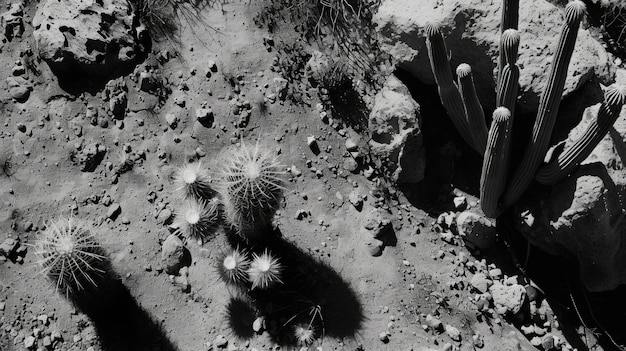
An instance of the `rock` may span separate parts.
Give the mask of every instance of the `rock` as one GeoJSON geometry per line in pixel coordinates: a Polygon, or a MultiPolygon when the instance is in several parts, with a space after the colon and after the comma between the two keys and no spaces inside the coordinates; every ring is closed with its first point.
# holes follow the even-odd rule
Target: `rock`
{"type": "Polygon", "coordinates": [[[83,172],[93,172],[96,168],[101,162],[106,152],[106,148],[104,146],[94,142],[89,144],[78,151],[70,154],[70,160],[76,165],[80,166],[80,170],[83,172]]]}
{"type": "Polygon", "coordinates": [[[458,341],[457,342],[461,340],[461,334],[459,330],[457,328],[450,325],[446,325],[445,327],[445,331],[448,336],[454,341],[458,341]]]}
{"type": "Polygon", "coordinates": [[[379,339],[384,343],[388,343],[389,341],[389,333],[386,331],[379,333],[379,339]]]}
{"type": "Polygon", "coordinates": [[[19,102],[24,102],[29,99],[30,93],[33,89],[31,83],[26,80],[25,78],[21,77],[15,77],[11,76],[11,77],[6,78],[8,92],[11,97],[12,98],[19,102]]]}
{"type": "Polygon", "coordinates": [[[517,284],[509,285],[511,286],[504,285],[498,282],[495,282],[489,289],[489,291],[492,295],[494,303],[497,307],[501,306],[513,314],[515,314],[519,312],[524,302],[526,295],[526,289],[521,285],[517,284]]]}
{"type": "MultiPolygon", "coordinates": [[[[611,290],[626,282],[626,243],[623,239],[623,234],[626,230],[626,224],[623,207],[623,194],[626,190],[626,168],[622,160],[624,147],[626,140],[626,108],[622,112],[611,130],[572,174],[551,187],[540,191],[532,191],[516,205],[516,217],[510,219],[515,225],[515,229],[523,235],[534,245],[551,254],[573,259],[578,262],[581,279],[588,290],[594,292],[611,290]],[[523,220],[532,216],[533,221],[523,220]]],[[[566,145],[572,143],[595,117],[598,109],[598,105],[586,109],[579,125],[571,131],[565,141],[566,145]]],[[[626,71],[618,70],[618,83],[622,84],[626,83],[626,71]]]]}
{"type": "Polygon", "coordinates": [[[0,245],[0,255],[7,257],[7,258],[13,256],[19,246],[19,241],[13,238],[6,238],[0,245]]]}
{"type": "Polygon", "coordinates": [[[432,329],[437,330],[441,330],[443,326],[442,322],[438,319],[430,314],[428,314],[425,319],[425,325],[432,329]]]}
{"type": "Polygon", "coordinates": [[[140,73],[139,78],[139,89],[142,91],[146,92],[150,92],[156,90],[157,87],[158,89],[158,82],[154,74],[153,73],[144,71],[140,73]]]}
{"type": "Polygon", "coordinates": [[[393,232],[393,227],[391,222],[383,210],[379,209],[372,209],[368,214],[367,218],[363,226],[369,233],[370,236],[374,238],[380,239],[385,237],[393,232]]]}
{"type": "MultiPolygon", "coordinates": [[[[452,0],[448,1],[430,0],[407,2],[403,0],[387,0],[382,3],[374,17],[379,29],[383,51],[390,53],[397,61],[400,68],[408,71],[419,80],[428,84],[435,84],[425,44],[424,28],[427,23],[438,23],[442,25],[453,71],[460,63],[469,63],[472,67],[477,93],[483,106],[493,106],[495,102],[495,83],[500,37],[501,6],[479,0],[452,0]]],[[[549,70],[564,21],[564,11],[543,0],[520,1],[519,15],[520,45],[518,63],[520,70],[518,108],[523,114],[537,111],[539,97],[547,83],[549,70]]],[[[591,79],[598,80],[607,86],[614,78],[615,68],[609,56],[598,41],[585,29],[581,26],[570,65],[563,95],[567,96],[591,79]]]]}
{"type": "Polygon", "coordinates": [[[356,160],[353,157],[349,156],[348,157],[344,157],[343,162],[343,168],[348,171],[352,173],[354,173],[358,172],[358,164],[356,160]]]}
{"type": "Polygon", "coordinates": [[[287,94],[288,88],[288,81],[285,79],[281,77],[277,77],[273,79],[273,86],[274,92],[278,95],[279,99],[284,100],[287,94]]]}
{"type": "Polygon", "coordinates": [[[35,337],[31,336],[27,336],[24,340],[24,344],[25,348],[30,349],[32,349],[35,345],[36,340],[35,337]]]}
{"type": "Polygon", "coordinates": [[[554,338],[552,335],[548,334],[543,337],[541,341],[541,345],[543,349],[543,350],[548,351],[553,350],[555,346],[554,338]]]}
{"type": "Polygon", "coordinates": [[[488,218],[481,213],[476,212],[472,210],[466,210],[457,216],[456,220],[456,224],[459,235],[461,235],[466,242],[482,250],[488,249],[495,244],[496,231],[494,223],[488,218]]]}
{"type": "Polygon", "coordinates": [[[307,141],[306,139],[307,144],[311,150],[315,155],[318,155],[320,152],[319,146],[315,137],[316,136],[309,135],[311,136],[307,136],[307,141]]]}
{"type": "Polygon", "coordinates": [[[360,212],[363,206],[363,198],[357,191],[353,191],[349,194],[348,198],[351,204],[360,212]]]}
{"type": "Polygon", "coordinates": [[[453,199],[453,202],[455,209],[460,210],[465,210],[465,209],[467,206],[467,200],[465,196],[458,196],[453,199]]]}
{"type": "Polygon", "coordinates": [[[178,121],[178,119],[176,115],[172,113],[169,113],[165,115],[166,122],[171,129],[175,129],[177,125],[178,121]]]}
{"type": "Polygon", "coordinates": [[[470,282],[471,286],[481,293],[484,293],[488,291],[490,285],[491,286],[492,285],[492,281],[487,278],[483,273],[475,273],[470,282]]]}
{"type": "Polygon", "coordinates": [[[17,38],[21,37],[24,31],[23,17],[24,13],[24,8],[22,3],[18,2],[10,5],[9,11],[4,12],[1,16],[0,21],[4,30],[4,36],[8,41],[12,41],[13,38],[17,38]]]}
{"type": "Polygon", "coordinates": [[[227,344],[228,346],[228,341],[225,336],[220,334],[221,335],[218,335],[214,341],[214,344],[216,348],[226,348],[227,344]]]}
{"type": "Polygon", "coordinates": [[[381,256],[384,249],[384,244],[381,240],[375,239],[371,241],[368,245],[369,252],[371,256],[376,257],[381,256]]]}
{"type": "Polygon", "coordinates": [[[170,275],[177,275],[180,269],[185,265],[184,258],[186,249],[183,243],[180,238],[173,234],[170,234],[165,240],[162,245],[161,255],[161,259],[166,273],[170,275]]]}
{"type": "Polygon", "coordinates": [[[75,78],[85,79],[94,75],[102,77],[129,67],[134,64],[138,53],[142,50],[141,41],[146,34],[145,28],[141,27],[129,1],[125,0],[108,0],[96,1],[74,0],[47,0],[40,3],[33,19],[33,35],[40,58],[46,61],[55,74],[68,74],[75,78]]]}
{"type": "Polygon", "coordinates": [[[211,109],[207,108],[200,108],[195,111],[196,116],[196,119],[204,126],[208,128],[210,128],[212,125],[214,121],[214,115],[211,109]]]}
{"type": "Polygon", "coordinates": [[[252,325],[253,331],[256,333],[262,333],[262,332],[264,328],[265,321],[264,317],[260,316],[255,319],[252,325]]]}
{"type": "Polygon", "coordinates": [[[314,87],[316,87],[321,84],[323,84],[323,80],[325,76],[329,73],[331,60],[329,56],[317,50],[312,53],[310,58],[307,62],[305,66],[305,75],[310,84],[314,87]]]}
{"type": "Polygon", "coordinates": [[[374,99],[374,105],[368,118],[368,127],[371,137],[369,142],[371,154],[375,157],[376,168],[385,168],[391,174],[394,181],[398,183],[417,183],[424,178],[425,155],[422,145],[422,136],[420,128],[420,107],[411,96],[406,86],[395,77],[390,75],[381,91],[377,93],[374,99]]]}
{"type": "Polygon", "coordinates": [[[109,208],[106,214],[106,218],[108,218],[114,220],[116,219],[121,212],[121,207],[119,203],[113,203],[109,208]]]}

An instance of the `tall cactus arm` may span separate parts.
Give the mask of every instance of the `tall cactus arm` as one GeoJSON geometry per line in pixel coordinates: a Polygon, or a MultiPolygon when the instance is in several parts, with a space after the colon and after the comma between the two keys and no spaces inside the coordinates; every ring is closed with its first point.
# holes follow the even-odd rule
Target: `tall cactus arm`
{"type": "Polygon", "coordinates": [[[497,217],[499,213],[499,199],[504,191],[507,178],[509,158],[504,152],[505,146],[510,135],[511,117],[510,111],[505,107],[498,107],[493,114],[493,120],[489,132],[486,149],[484,157],[480,185],[480,197],[481,207],[484,213],[490,217],[497,217]]]}
{"type": "Polygon", "coordinates": [[[602,139],[613,125],[619,116],[623,105],[626,101],[626,86],[619,86],[611,85],[605,93],[604,100],[601,105],[596,119],[590,122],[585,131],[572,145],[565,149],[549,163],[539,169],[536,176],[536,180],[541,183],[551,185],[556,183],[560,180],[565,177],[588,156],[602,139]]]}
{"type": "Polygon", "coordinates": [[[572,54],[576,39],[579,26],[585,12],[585,5],[581,0],[576,0],[566,5],[566,22],[560,37],[556,54],[551,66],[551,70],[548,83],[540,99],[538,114],[533,127],[531,138],[521,162],[516,170],[504,196],[503,205],[507,207],[515,203],[527,188],[533,179],[549,147],[549,142],[555,122],[567,74],[567,70],[572,54]]]}
{"type": "Polygon", "coordinates": [[[487,135],[488,133],[484,113],[476,92],[474,82],[470,65],[463,63],[458,66],[456,71],[458,79],[458,84],[464,105],[466,115],[472,140],[473,140],[474,149],[482,155],[484,153],[487,141],[487,135]]]}
{"type": "Polygon", "coordinates": [[[516,103],[519,81],[519,69],[516,64],[520,37],[518,31],[514,29],[508,29],[502,34],[501,43],[501,48],[503,48],[504,54],[506,57],[506,63],[502,70],[502,76],[496,100],[497,106],[502,106],[506,107],[510,110],[512,115],[514,115],[515,101],[516,103]]]}
{"type": "MultiPolygon", "coordinates": [[[[501,26],[500,30],[502,34],[508,29],[518,29],[519,11],[519,0],[503,0],[502,9],[501,22],[501,26]]],[[[502,75],[502,71],[506,63],[505,51],[501,43],[499,50],[498,71],[497,84],[500,85],[500,80],[502,75]]]]}
{"type": "Polygon", "coordinates": [[[427,49],[433,74],[438,87],[439,95],[443,105],[447,111],[453,123],[460,134],[467,143],[476,149],[469,130],[469,124],[466,117],[463,102],[460,94],[454,82],[449,62],[447,49],[440,28],[437,24],[428,24],[425,29],[427,49]]]}

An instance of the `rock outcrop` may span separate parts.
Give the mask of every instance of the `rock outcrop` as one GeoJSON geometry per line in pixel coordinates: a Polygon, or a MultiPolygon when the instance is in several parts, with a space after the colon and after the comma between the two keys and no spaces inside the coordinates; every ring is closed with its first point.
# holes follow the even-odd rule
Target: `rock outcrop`
{"type": "Polygon", "coordinates": [[[368,126],[371,136],[369,143],[372,155],[376,156],[377,161],[391,173],[393,180],[399,183],[417,183],[424,178],[425,156],[422,146],[422,136],[420,128],[419,111],[419,106],[411,96],[406,86],[397,78],[390,76],[381,90],[375,97],[372,110],[369,116],[368,126]]]}
{"type": "MultiPolygon", "coordinates": [[[[626,153],[626,107],[614,127],[576,171],[569,177],[552,187],[533,192],[523,200],[516,208],[518,215],[516,228],[535,245],[550,253],[567,257],[579,262],[581,278],[589,291],[606,291],[626,282],[626,242],[622,241],[623,234],[626,230],[625,211],[622,206],[626,198],[626,171],[624,164],[626,153]]],[[[591,119],[595,118],[598,109],[597,105],[587,109],[580,124],[570,132],[566,143],[572,143],[584,129],[591,119]]],[[[626,83],[626,72],[622,72],[623,80],[626,83]]]]}
{"type": "Polygon", "coordinates": [[[39,56],[46,61],[55,73],[85,73],[98,76],[106,76],[117,70],[128,68],[133,63],[141,50],[140,39],[146,35],[138,25],[138,21],[129,2],[124,0],[47,0],[40,3],[33,20],[33,34],[39,56]]]}
{"type": "MultiPolygon", "coordinates": [[[[375,16],[384,50],[396,59],[399,67],[408,71],[422,82],[434,84],[425,43],[424,28],[428,22],[440,23],[444,29],[447,47],[451,54],[451,64],[453,68],[462,63],[471,64],[480,101],[486,107],[495,105],[495,83],[500,35],[501,10],[498,2],[487,2],[479,0],[453,0],[449,1],[431,0],[410,1],[396,0],[385,0],[375,16]]],[[[518,111],[529,113],[537,110],[540,95],[547,81],[549,69],[564,20],[563,11],[543,0],[520,1],[519,17],[520,43],[518,64],[521,70],[518,111]]],[[[571,61],[564,91],[565,97],[594,77],[604,84],[610,83],[614,76],[614,66],[602,46],[585,29],[581,29],[571,61]]]]}

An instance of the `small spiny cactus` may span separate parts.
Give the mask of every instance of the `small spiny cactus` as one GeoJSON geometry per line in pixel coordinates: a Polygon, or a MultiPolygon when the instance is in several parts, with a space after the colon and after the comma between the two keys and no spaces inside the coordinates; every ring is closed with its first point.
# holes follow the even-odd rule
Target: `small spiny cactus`
{"type": "Polygon", "coordinates": [[[197,240],[201,244],[212,234],[217,230],[219,223],[219,205],[217,199],[213,199],[208,201],[202,200],[186,200],[176,214],[176,220],[174,225],[183,236],[197,240]]]}
{"type": "Polygon", "coordinates": [[[230,252],[219,257],[217,267],[220,278],[226,283],[233,286],[241,286],[248,281],[247,276],[247,272],[250,266],[250,262],[245,251],[241,250],[237,247],[230,252]]]}
{"type": "Polygon", "coordinates": [[[36,254],[39,258],[38,263],[43,267],[43,271],[55,284],[57,292],[63,290],[66,294],[85,289],[87,284],[97,287],[96,277],[106,272],[100,268],[106,259],[100,246],[96,241],[93,234],[93,228],[85,221],[70,217],[63,218],[47,223],[45,230],[38,235],[34,245],[36,254]]]}
{"type": "Polygon", "coordinates": [[[218,173],[219,190],[222,196],[226,221],[230,223],[242,237],[248,239],[255,235],[256,230],[268,225],[279,206],[283,196],[283,181],[282,177],[284,173],[277,157],[266,150],[258,143],[254,146],[250,146],[242,142],[240,147],[228,152],[223,159],[223,164],[218,173]]]}
{"type": "Polygon", "coordinates": [[[268,288],[278,283],[282,283],[281,278],[281,265],[278,259],[276,258],[266,249],[261,255],[253,254],[253,259],[247,272],[248,274],[248,278],[252,284],[252,289],[258,288],[264,289],[268,288]]]}
{"type": "Polygon", "coordinates": [[[177,191],[183,192],[185,199],[207,199],[212,197],[212,190],[210,186],[210,182],[211,180],[206,170],[202,168],[200,162],[194,162],[196,163],[187,164],[179,168],[174,175],[174,181],[177,185],[177,191]]]}
{"type": "Polygon", "coordinates": [[[294,326],[294,335],[296,340],[299,345],[304,346],[308,346],[314,342],[315,336],[315,330],[312,325],[308,324],[298,324],[294,326]]]}

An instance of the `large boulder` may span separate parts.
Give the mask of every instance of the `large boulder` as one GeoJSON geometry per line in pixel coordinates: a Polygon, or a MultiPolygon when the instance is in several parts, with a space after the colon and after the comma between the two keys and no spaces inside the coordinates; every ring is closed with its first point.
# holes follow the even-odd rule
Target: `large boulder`
{"type": "MultiPolygon", "coordinates": [[[[472,66],[478,94],[483,106],[487,107],[495,105],[495,78],[497,74],[497,65],[500,30],[501,11],[500,2],[476,0],[422,0],[418,1],[384,0],[375,16],[384,50],[396,59],[399,67],[406,70],[425,83],[434,84],[425,42],[424,28],[427,23],[440,23],[443,27],[448,49],[451,53],[451,65],[453,69],[460,63],[467,63],[472,66]]],[[[518,64],[521,70],[520,81],[520,95],[518,109],[522,112],[531,113],[537,110],[540,95],[548,79],[549,68],[564,21],[564,12],[544,0],[520,1],[519,17],[520,43],[518,64]]],[[[576,46],[569,68],[563,96],[568,95],[594,77],[604,84],[610,83],[614,77],[614,67],[607,53],[586,29],[580,29],[576,46]]]]}
{"type": "Polygon", "coordinates": [[[376,158],[377,166],[385,168],[397,183],[416,183],[422,180],[424,176],[425,160],[425,155],[422,145],[422,135],[420,127],[420,121],[419,106],[411,96],[407,87],[396,77],[390,76],[383,87],[374,98],[373,107],[369,115],[368,126],[371,136],[369,143],[371,152],[376,158]]]}
{"type": "Polygon", "coordinates": [[[144,35],[128,0],[46,0],[40,3],[33,20],[34,30],[33,34],[39,56],[46,61],[56,74],[63,73],[86,73],[91,75],[106,76],[117,70],[128,68],[134,62],[141,49],[140,40],[144,35]]]}
{"type": "MultiPolygon", "coordinates": [[[[548,189],[532,192],[517,205],[516,212],[518,216],[516,228],[535,245],[552,254],[564,256],[579,262],[581,278],[589,291],[606,291],[626,283],[626,241],[622,241],[623,234],[626,230],[625,212],[622,205],[626,199],[626,171],[624,164],[626,153],[626,108],[622,108],[622,113],[614,127],[574,173],[569,177],[548,189]]],[[[581,133],[589,122],[596,117],[599,105],[587,108],[579,125],[571,131],[565,143],[572,143],[581,133]]],[[[626,73],[623,80],[626,84],[626,73]]]]}

